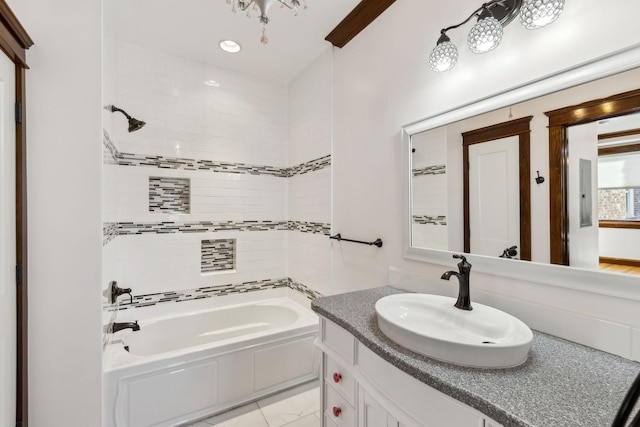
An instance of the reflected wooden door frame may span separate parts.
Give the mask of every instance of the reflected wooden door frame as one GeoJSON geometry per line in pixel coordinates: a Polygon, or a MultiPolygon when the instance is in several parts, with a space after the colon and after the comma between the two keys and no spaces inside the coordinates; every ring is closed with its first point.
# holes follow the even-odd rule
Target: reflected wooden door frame
{"type": "Polygon", "coordinates": [[[531,260],[531,209],[530,186],[530,123],[533,115],[462,133],[463,141],[463,180],[464,214],[464,252],[470,253],[470,237],[469,192],[469,146],[475,144],[486,142],[513,136],[519,136],[520,218],[520,244],[519,251],[521,260],[531,260]]]}
{"type": "Polygon", "coordinates": [[[640,89],[637,89],[603,98],[589,101],[579,104],[545,112],[549,122],[549,186],[550,208],[550,264],[569,265],[569,229],[568,206],[568,189],[567,166],[569,157],[567,131],[568,127],[628,114],[640,111],[640,89]]]}

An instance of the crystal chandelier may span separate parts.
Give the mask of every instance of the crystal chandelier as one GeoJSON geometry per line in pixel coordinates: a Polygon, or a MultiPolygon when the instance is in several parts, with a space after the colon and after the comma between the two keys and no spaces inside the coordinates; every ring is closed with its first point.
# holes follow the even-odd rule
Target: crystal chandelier
{"type": "Polygon", "coordinates": [[[563,10],[565,0],[492,0],[482,5],[476,10],[462,23],[443,29],[435,47],[429,57],[429,64],[432,71],[441,72],[449,70],[456,64],[458,57],[458,50],[445,33],[450,30],[455,29],[469,22],[472,18],[477,17],[477,21],[468,34],[467,43],[471,51],[475,53],[484,53],[496,48],[502,39],[504,26],[508,24],[519,14],[521,23],[525,29],[535,29],[543,27],[555,21],[563,10]]]}
{"type": "MultiPolygon", "coordinates": [[[[279,3],[283,9],[285,7],[294,11],[294,15],[298,16],[298,10],[301,4],[300,0],[227,0],[227,4],[232,4],[232,12],[236,13],[238,10],[243,11],[247,11],[247,17],[251,17],[251,13],[254,12],[258,14],[259,21],[262,25],[262,29],[261,44],[268,44],[268,39],[266,35],[266,26],[270,20],[267,15],[268,11],[272,5],[279,3]]],[[[303,0],[304,3],[303,10],[308,8],[306,0],[303,0]]]]}

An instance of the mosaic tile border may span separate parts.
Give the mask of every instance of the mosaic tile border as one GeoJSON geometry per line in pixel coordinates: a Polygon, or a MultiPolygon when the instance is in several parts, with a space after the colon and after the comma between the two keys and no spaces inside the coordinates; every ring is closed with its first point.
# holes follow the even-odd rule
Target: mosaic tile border
{"type": "Polygon", "coordinates": [[[118,223],[113,222],[109,222],[107,223],[103,223],[103,246],[107,245],[110,242],[118,236],[118,223]]]}
{"type": "Polygon", "coordinates": [[[322,294],[312,289],[301,283],[293,281],[291,278],[288,278],[288,287],[301,293],[307,297],[308,299],[313,300],[316,298],[324,296],[322,294]]]}
{"type": "Polygon", "coordinates": [[[428,166],[424,168],[420,168],[412,169],[413,176],[434,175],[446,174],[446,167],[445,163],[440,165],[436,165],[428,166]]]}
{"type": "Polygon", "coordinates": [[[413,215],[413,222],[418,224],[422,224],[441,225],[446,226],[447,224],[446,215],[413,215]]]}
{"type": "Polygon", "coordinates": [[[318,234],[322,234],[328,236],[330,235],[331,225],[327,223],[312,222],[298,221],[287,221],[287,230],[292,231],[299,231],[305,233],[318,234]]]}
{"type": "Polygon", "coordinates": [[[262,290],[282,288],[287,287],[302,293],[308,298],[312,300],[323,295],[312,289],[289,278],[283,278],[281,279],[269,279],[222,285],[205,287],[179,291],[173,291],[143,295],[137,295],[133,297],[133,303],[130,303],[126,298],[114,305],[106,305],[102,308],[109,311],[125,310],[152,306],[165,303],[176,303],[194,300],[258,291],[262,290]]]}
{"type": "Polygon", "coordinates": [[[103,223],[103,247],[118,236],[153,234],[198,233],[229,231],[298,231],[304,233],[330,235],[331,225],[327,223],[296,221],[265,221],[249,220],[247,221],[231,221],[215,222],[211,221],[189,222],[173,222],[135,223],[131,222],[109,223],[103,223]]]}
{"type": "Polygon", "coordinates": [[[224,221],[220,222],[208,221],[186,222],[173,222],[169,221],[163,222],[144,223],[122,222],[118,223],[118,235],[162,234],[185,233],[199,233],[229,231],[251,231],[288,230],[288,226],[287,221],[268,221],[248,220],[246,221],[224,221]]]}
{"type": "Polygon", "coordinates": [[[122,153],[118,151],[105,130],[103,142],[110,155],[105,157],[105,163],[111,164],[110,158],[117,164],[123,166],[142,166],[166,169],[196,171],[206,171],[222,173],[230,173],[273,176],[287,178],[323,169],[331,165],[331,154],[293,166],[284,168],[272,166],[256,165],[251,165],[243,163],[223,162],[199,159],[179,158],[128,153],[122,153]]]}
{"type": "Polygon", "coordinates": [[[104,162],[107,164],[118,164],[118,156],[119,152],[112,141],[109,134],[106,130],[103,130],[103,145],[105,149],[104,152],[104,162]]]}
{"type": "Polygon", "coordinates": [[[287,177],[292,177],[298,175],[302,175],[311,172],[317,171],[325,168],[331,166],[331,155],[327,155],[292,167],[287,168],[287,177]]]}

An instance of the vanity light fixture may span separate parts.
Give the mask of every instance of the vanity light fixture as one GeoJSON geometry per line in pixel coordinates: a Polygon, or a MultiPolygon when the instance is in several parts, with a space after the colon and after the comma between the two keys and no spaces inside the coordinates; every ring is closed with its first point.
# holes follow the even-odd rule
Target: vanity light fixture
{"type": "Polygon", "coordinates": [[[492,0],[483,4],[477,9],[465,20],[459,24],[442,29],[436,46],[432,51],[429,57],[429,64],[432,71],[441,72],[449,70],[456,64],[458,57],[457,47],[452,43],[446,33],[451,30],[462,26],[469,22],[472,18],[477,17],[477,21],[468,34],[467,43],[471,51],[475,53],[484,53],[495,49],[501,41],[503,34],[503,28],[507,25],[519,14],[521,24],[527,29],[538,29],[555,21],[563,10],[565,0],[492,0]]]}
{"type": "MultiPolygon", "coordinates": [[[[267,15],[269,8],[276,3],[280,3],[281,8],[285,7],[294,11],[294,15],[297,16],[300,5],[300,0],[227,0],[227,4],[232,4],[232,12],[236,13],[238,9],[242,11],[249,9],[247,13],[247,17],[251,17],[251,11],[255,12],[259,14],[258,18],[262,26],[262,35],[260,40],[262,44],[268,44],[268,39],[266,35],[266,26],[270,20],[267,15]]],[[[303,0],[304,4],[303,10],[308,8],[305,0],[303,0]]]]}

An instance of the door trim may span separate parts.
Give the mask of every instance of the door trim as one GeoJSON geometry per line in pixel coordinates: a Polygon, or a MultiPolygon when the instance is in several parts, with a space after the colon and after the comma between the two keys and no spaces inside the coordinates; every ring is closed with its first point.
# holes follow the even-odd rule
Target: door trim
{"type": "Polygon", "coordinates": [[[549,122],[549,182],[550,204],[550,264],[569,265],[569,253],[568,186],[567,170],[568,160],[568,148],[567,127],[628,114],[640,111],[640,89],[639,89],[589,101],[579,104],[545,112],[549,122]]]}
{"type": "Polygon", "coordinates": [[[16,115],[21,118],[20,122],[16,121],[16,263],[21,266],[21,280],[17,285],[16,309],[17,315],[17,368],[16,425],[24,427],[28,426],[28,330],[28,309],[27,226],[27,163],[26,130],[26,102],[25,71],[28,67],[26,61],[26,50],[32,46],[33,42],[25,30],[4,0],[0,0],[0,49],[15,63],[16,115]]]}
{"type": "Polygon", "coordinates": [[[481,143],[513,136],[519,136],[520,218],[520,244],[519,251],[521,260],[531,260],[531,218],[530,185],[530,122],[534,116],[528,116],[522,118],[462,133],[463,141],[463,175],[464,183],[463,187],[464,209],[464,252],[470,253],[470,226],[469,203],[469,145],[481,143]]]}

